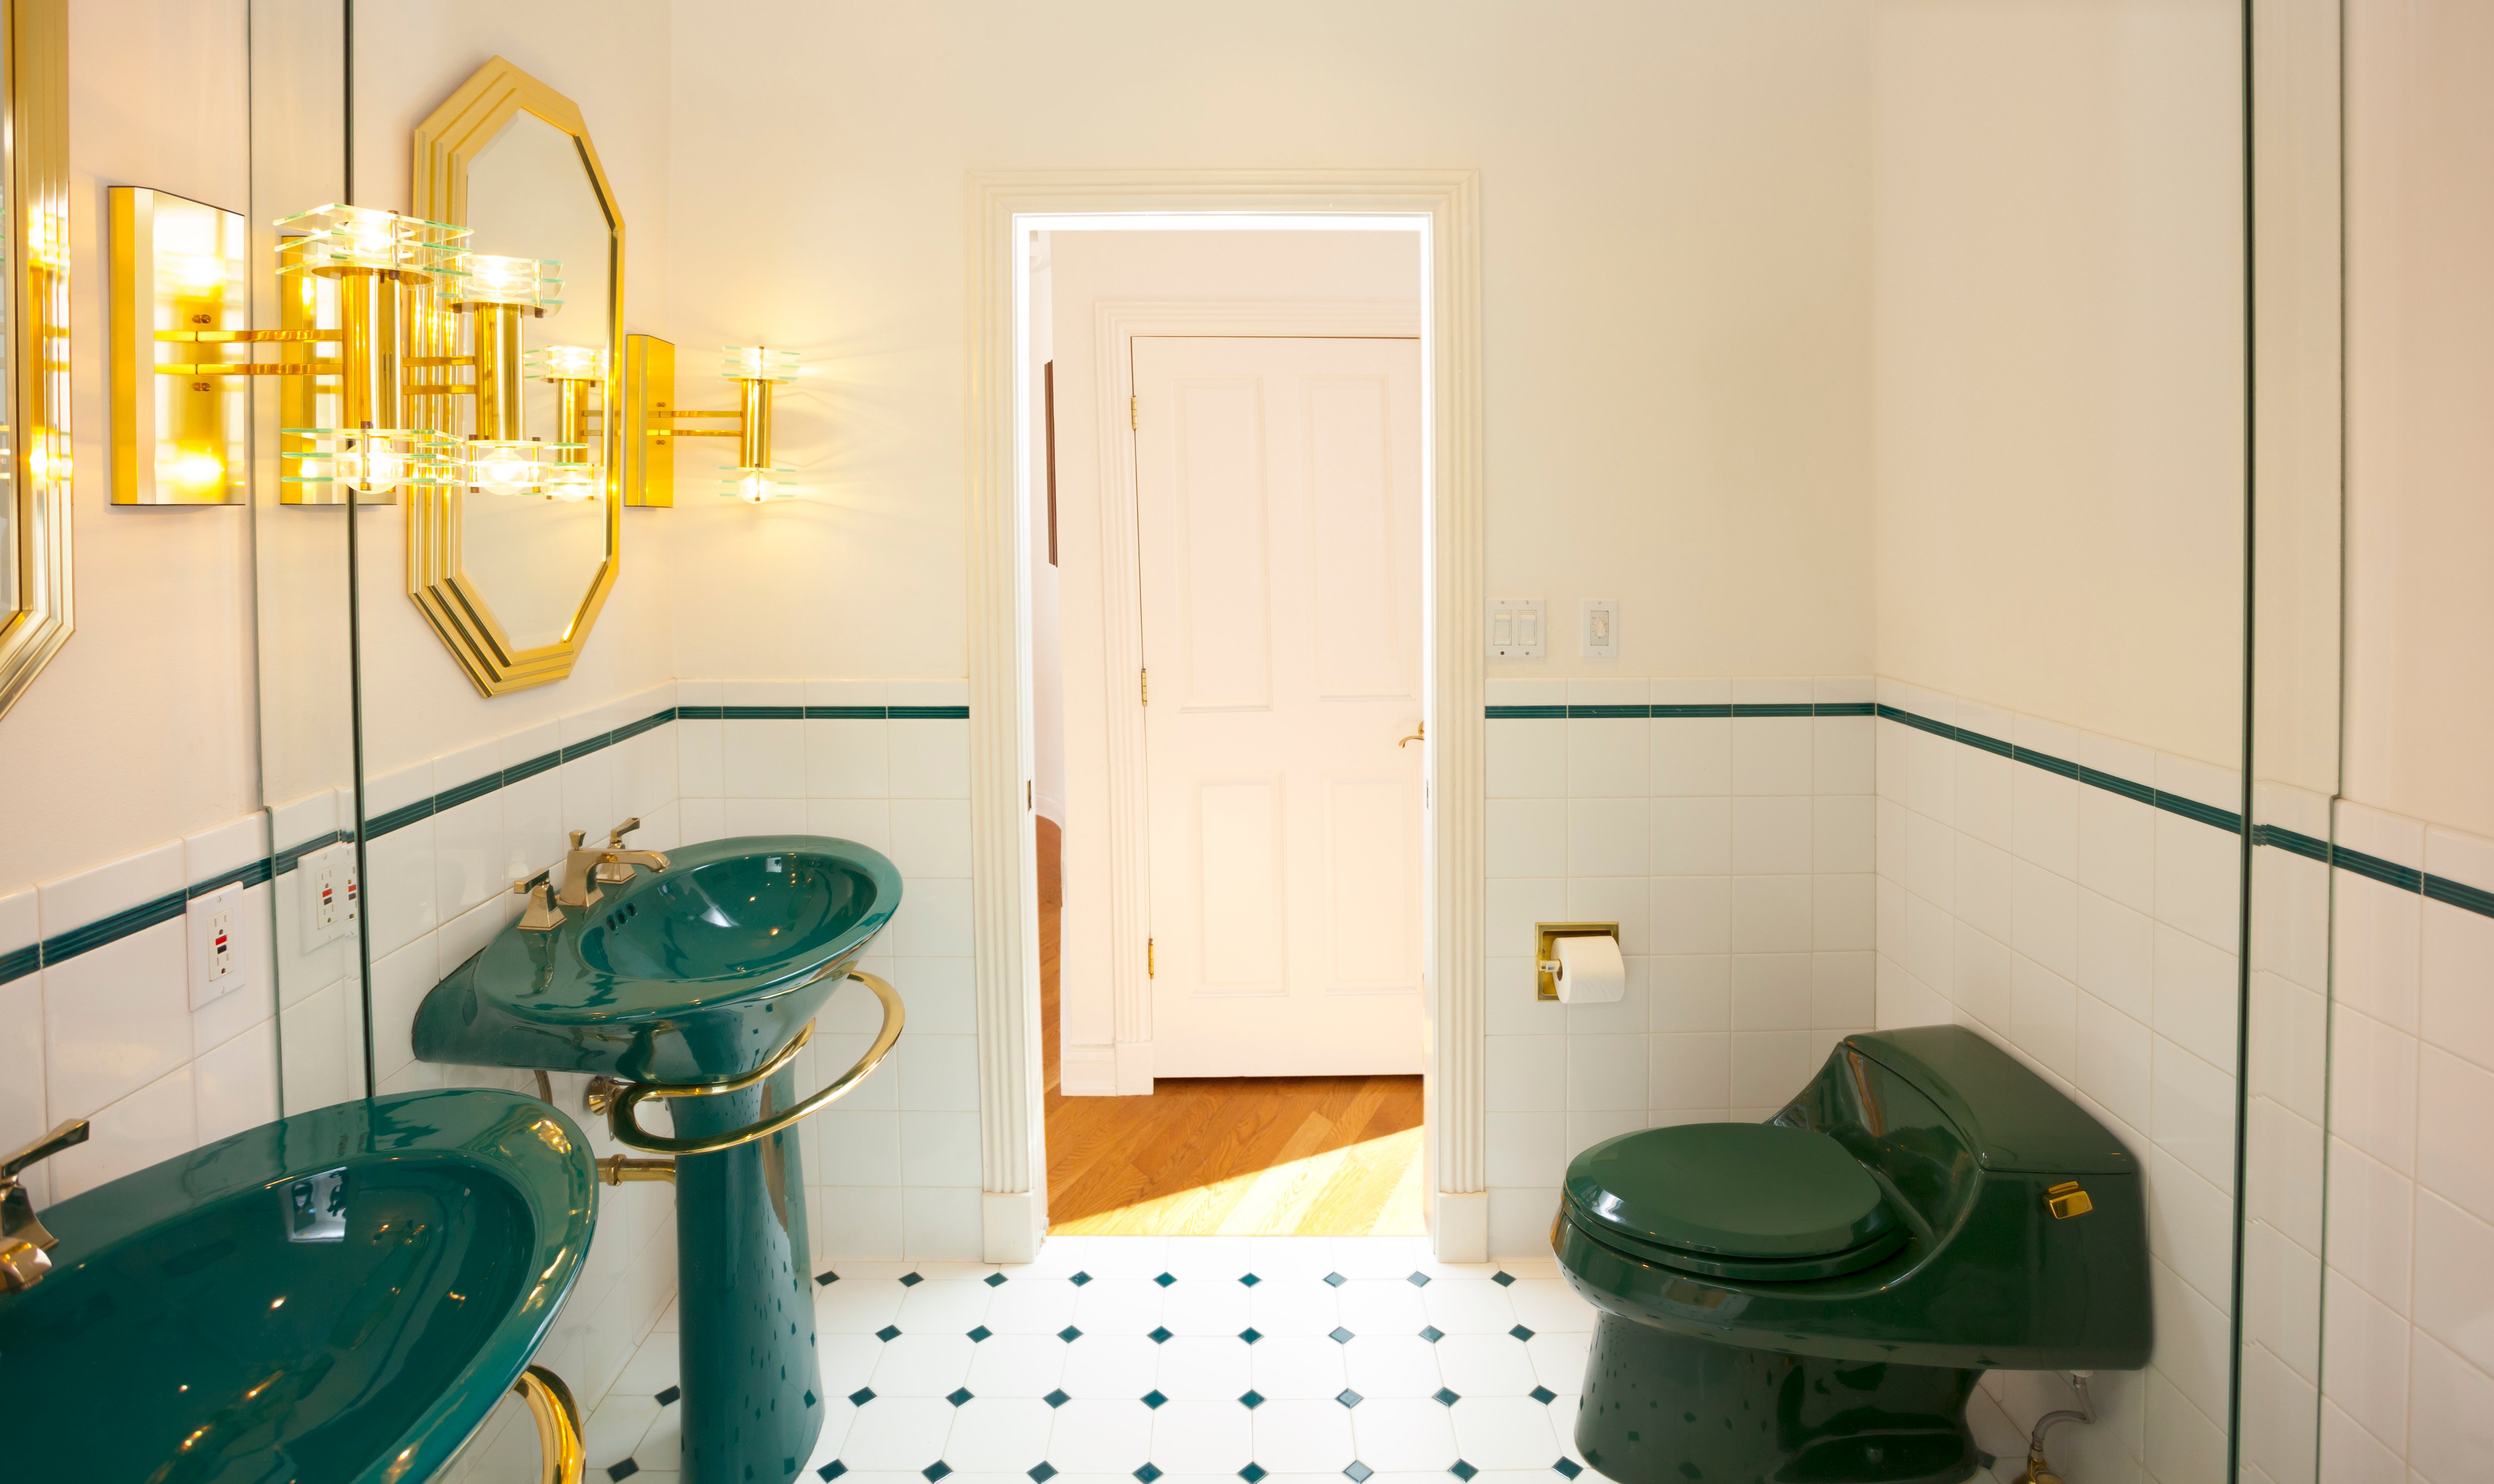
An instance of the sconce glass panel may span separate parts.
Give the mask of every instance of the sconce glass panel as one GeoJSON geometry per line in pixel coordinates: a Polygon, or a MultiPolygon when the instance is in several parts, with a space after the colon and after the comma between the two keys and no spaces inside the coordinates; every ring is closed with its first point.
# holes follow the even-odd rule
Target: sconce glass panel
{"type": "Polygon", "coordinates": [[[251,360],[251,346],[228,338],[248,327],[245,276],[246,224],[243,215],[148,188],[115,187],[109,189],[112,502],[125,505],[242,503],[247,500],[249,376],[228,373],[251,360]]]}

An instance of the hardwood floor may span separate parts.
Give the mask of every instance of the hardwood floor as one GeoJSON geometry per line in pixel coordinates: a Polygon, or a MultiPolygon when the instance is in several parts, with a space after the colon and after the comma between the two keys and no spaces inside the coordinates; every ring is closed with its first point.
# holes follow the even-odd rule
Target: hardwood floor
{"type": "Polygon", "coordinates": [[[1038,824],[1045,1106],[1050,1231],[1076,1234],[1421,1235],[1421,1079],[1417,1076],[1159,1079],[1150,1098],[1065,1098],[1061,1092],[1060,978],[1061,838],[1058,827],[1043,817],[1038,824]]]}

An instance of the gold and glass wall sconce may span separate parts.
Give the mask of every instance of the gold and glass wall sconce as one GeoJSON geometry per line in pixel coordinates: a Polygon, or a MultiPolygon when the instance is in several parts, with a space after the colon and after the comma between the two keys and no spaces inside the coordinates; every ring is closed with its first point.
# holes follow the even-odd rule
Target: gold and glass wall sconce
{"type": "Polygon", "coordinates": [[[519,321],[560,307],[560,265],[550,260],[470,253],[465,228],[378,209],[328,204],[277,223],[280,329],[246,328],[244,225],[239,215],[145,189],[112,188],[114,500],[121,503],[223,503],[243,500],[248,377],[293,378],[281,400],[283,503],[339,503],[345,487],[366,501],[389,500],[403,486],[461,485],[499,495],[588,500],[604,492],[592,426],[603,379],[602,355],[592,348],[553,347],[524,352],[519,321]],[[529,437],[522,418],[522,384],[540,376],[560,390],[554,441],[529,437]]]}
{"type": "Polygon", "coordinates": [[[627,486],[638,489],[637,504],[673,504],[672,440],[683,436],[737,439],[736,463],[719,481],[719,494],[756,504],[796,497],[799,489],[784,477],[795,471],[773,463],[773,402],[775,388],[795,379],[802,371],[796,353],[760,347],[724,347],[719,375],[738,389],[738,406],[732,409],[684,409],[674,407],[674,346],[654,336],[626,336],[626,400],[639,426],[631,429],[627,455],[636,465],[626,469],[627,486]],[[731,419],[731,426],[714,428],[682,426],[684,419],[731,419]]]}
{"type": "Polygon", "coordinates": [[[247,473],[248,386],[225,357],[247,323],[245,224],[242,215],[155,190],[116,186],[108,191],[110,259],[111,500],[120,505],[230,504],[243,501],[247,473]]]}

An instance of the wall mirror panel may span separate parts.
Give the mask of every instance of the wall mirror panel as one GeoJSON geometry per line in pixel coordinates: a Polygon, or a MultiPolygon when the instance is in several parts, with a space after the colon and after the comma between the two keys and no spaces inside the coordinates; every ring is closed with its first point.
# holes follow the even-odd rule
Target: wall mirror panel
{"type": "Polygon", "coordinates": [[[11,0],[0,12],[0,75],[7,77],[7,132],[0,143],[0,222],[6,225],[5,290],[0,290],[0,713],[5,713],[70,636],[74,621],[69,497],[69,402],[67,15],[59,0],[11,0]]]}

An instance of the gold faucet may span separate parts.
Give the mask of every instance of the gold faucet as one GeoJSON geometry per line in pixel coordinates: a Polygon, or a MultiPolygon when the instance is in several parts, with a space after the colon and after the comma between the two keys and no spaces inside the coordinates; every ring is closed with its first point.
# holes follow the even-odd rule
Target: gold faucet
{"type": "Polygon", "coordinates": [[[602,899],[600,885],[614,885],[631,881],[633,866],[658,873],[668,869],[671,863],[662,852],[622,849],[624,836],[641,826],[636,816],[614,828],[605,846],[585,847],[585,831],[570,831],[570,849],[566,858],[564,883],[556,899],[561,906],[585,910],[602,899]]]}
{"type": "Polygon", "coordinates": [[[0,1287],[11,1292],[22,1291],[42,1281],[51,1268],[48,1251],[59,1241],[38,1220],[29,1195],[17,1176],[25,1167],[88,1139],[90,1127],[85,1120],[72,1120],[56,1127],[40,1139],[0,1160],[0,1287]]]}
{"type": "Polygon", "coordinates": [[[549,900],[553,891],[550,880],[551,868],[513,882],[513,893],[528,897],[528,904],[519,922],[520,927],[526,930],[544,931],[558,927],[564,920],[562,910],[549,900]]]}

